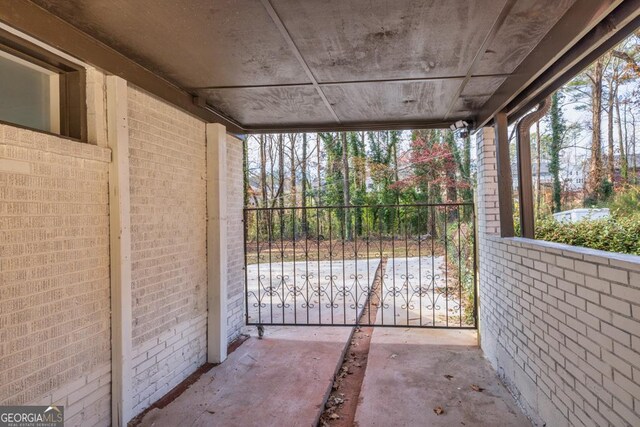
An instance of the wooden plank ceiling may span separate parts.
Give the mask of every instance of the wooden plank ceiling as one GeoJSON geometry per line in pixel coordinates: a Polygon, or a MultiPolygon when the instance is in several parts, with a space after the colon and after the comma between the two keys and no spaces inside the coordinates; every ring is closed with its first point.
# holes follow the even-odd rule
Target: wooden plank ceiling
{"type": "MultiPolygon", "coordinates": [[[[195,98],[199,105],[222,115],[241,132],[294,130],[441,127],[460,119],[481,123],[495,112],[482,110],[488,105],[501,110],[543,71],[621,3],[613,0],[322,0],[111,0],[97,1],[69,0],[32,0],[40,8],[118,52],[195,98]],[[535,64],[534,69],[521,70],[523,64],[535,64]]],[[[120,75],[119,70],[100,64],[110,72],[120,75]]]]}

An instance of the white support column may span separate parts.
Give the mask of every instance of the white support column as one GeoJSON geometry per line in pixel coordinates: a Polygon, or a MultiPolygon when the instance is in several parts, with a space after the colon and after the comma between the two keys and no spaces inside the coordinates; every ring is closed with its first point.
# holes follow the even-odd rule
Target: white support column
{"type": "Polygon", "coordinates": [[[112,159],[109,171],[110,239],[111,289],[112,374],[112,426],[117,427],[125,427],[132,416],[132,310],[131,287],[131,244],[130,211],[129,160],[129,137],[127,103],[127,82],[118,76],[108,76],[107,81],[108,146],[112,151],[112,159]]]}
{"type": "Polygon", "coordinates": [[[218,124],[208,124],[206,128],[207,160],[207,252],[208,278],[208,363],[222,363],[227,356],[227,201],[227,183],[226,130],[225,126],[218,124]]]}

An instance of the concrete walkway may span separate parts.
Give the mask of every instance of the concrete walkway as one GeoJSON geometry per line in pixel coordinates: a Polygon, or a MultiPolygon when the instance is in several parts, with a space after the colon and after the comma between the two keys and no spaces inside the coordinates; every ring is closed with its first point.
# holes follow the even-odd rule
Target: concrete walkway
{"type": "Polygon", "coordinates": [[[476,332],[465,330],[409,329],[375,328],[372,338],[367,367],[355,419],[358,427],[381,426],[505,426],[523,427],[532,425],[520,411],[512,397],[498,379],[477,345],[476,332]],[[433,411],[440,406],[443,411],[439,416],[433,411]],[[474,384],[484,390],[478,391],[473,389],[474,384]]]}
{"type": "Polygon", "coordinates": [[[151,410],[141,421],[141,426],[222,426],[226,427],[273,426],[315,426],[333,381],[336,370],[340,365],[345,347],[351,332],[351,328],[341,327],[266,327],[265,338],[259,341],[254,335],[240,346],[225,362],[206,373],[180,396],[164,408],[151,410]]]}

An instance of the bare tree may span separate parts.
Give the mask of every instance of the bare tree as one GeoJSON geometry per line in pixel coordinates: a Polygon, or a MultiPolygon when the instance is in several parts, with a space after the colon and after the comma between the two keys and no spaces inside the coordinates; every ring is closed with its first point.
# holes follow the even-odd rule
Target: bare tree
{"type": "Polygon", "coordinates": [[[303,132],[302,137],[302,148],[301,171],[301,196],[302,216],[302,230],[306,237],[308,233],[308,226],[306,206],[307,206],[307,153],[308,147],[307,134],[303,132]]]}
{"type": "Polygon", "coordinates": [[[278,134],[278,143],[277,147],[278,161],[278,190],[277,195],[278,203],[279,207],[284,208],[284,195],[285,175],[285,171],[284,156],[285,152],[284,147],[284,141],[283,134],[278,134]]]}
{"type": "Polygon", "coordinates": [[[317,206],[322,206],[321,194],[322,192],[322,183],[321,179],[322,175],[321,164],[321,139],[319,135],[320,134],[316,134],[316,140],[317,162],[317,177],[318,181],[317,186],[317,206]]]}
{"type": "Polygon", "coordinates": [[[297,139],[298,134],[294,133],[290,134],[289,133],[290,149],[290,206],[297,206],[296,181],[296,166],[295,161],[296,157],[295,152],[295,147],[297,139]]]}
{"type": "Polygon", "coordinates": [[[536,190],[536,213],[538,216],[540,211],[541,205],[541,198],[542,194],[541,189],[541,146],[540,121],[536,121],[536,134],[537,156],[536,160],[537,164],[536,190]]]}
{"type": "Polygon", "coordinates": [[[259,141],[260,163],[260,178],[262,197],[262,206],[267,208],[267,186],[266,167],[267,163],[266,156],[265,137],[264,134],[260,134],[259,141]]]}
{"type": "Polygon", "coordinates": [[[350,209],[347,208],[350,206],[350,183],[349,174],[348,151],[348,146],[347,142],[346,133],[342,131],[341,135],[342,143],[342,153],[343,185],[343,203],[345,207],[344,212],[346,232],[348,241],[352,239],[352,230],[350,218],[350,209]]]}
{"type": "Polygon", "coordinates": [[[623,126],[621,118],[620,109],[620,99],[616,94],[615,104],[616,112],[618,127],[618,136],[620,156],[620,167],[622,180],[626,182],[628,179],[628,164],[625,138],[623,136],[623,132],[622,130],[623,126]]]}
{"type": "Polygon", "coordinates": [[[596,195],[599,190],[603,179],[602,163],[601,122],[603,75],[604,61],[601,56],[595,63],[591,69],[585,74],[591,82],[591,101],[592,123],[591,157],[589,165],[589,173],[587,183],[587,192],[591,195],[596,195]]]}

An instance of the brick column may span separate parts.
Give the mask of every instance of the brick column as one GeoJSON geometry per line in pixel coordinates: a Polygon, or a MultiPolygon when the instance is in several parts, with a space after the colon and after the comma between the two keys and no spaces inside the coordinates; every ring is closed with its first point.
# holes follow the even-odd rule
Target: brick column
{"type": "Polygon", "coordinates": [[[481,236],[486,234],[495,235],[500,235],[499,201],[498,194],[498,175],[496,157],[495,133],[493,128],[489,127],[484,127],[476,133],[477,157],[477,195],[476,193],[478,231],[481,236]]]}
{"type": "Polygon", "coordinates": [[[227,227],[228,223],[227,206],[227,142],[225,126],[218,124],[207,124],[206,129],[207,159],[207,271],[208,280],[207,295],[208,306],[207,323],[208,327],[207,338],[208,345],[207,358],[209,363],[221,363],[227,358],[227,272],[228,261],[227,242],[227,227]]]}

